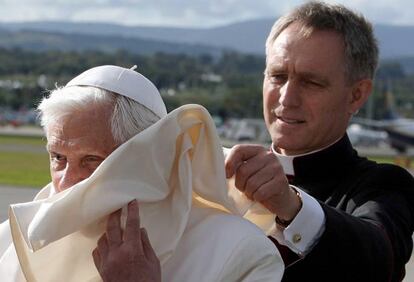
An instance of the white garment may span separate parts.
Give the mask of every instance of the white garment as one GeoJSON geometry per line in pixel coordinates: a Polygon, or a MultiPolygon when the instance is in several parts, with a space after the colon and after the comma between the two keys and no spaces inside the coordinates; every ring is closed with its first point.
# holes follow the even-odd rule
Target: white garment
{"type": "MultiPolygon", "coordinates": [[[[46,186],[32,202],[12,205],[9,211],[9,216],[14,246],[27,281],[101,281],[92,260],[91,253],[104,229],[107,215],[124,206],[133,199],[139,199],[141,225],[147,229],[151,243],[161,262],[163,281],[279,281],[283,273],[283,262],[277,250],[264,234],[274,226],[273,217],[263,206],[249,202],[236,188],[228,188],[224,173],[224,162],[220,144],[211,118],[204,108],[194,105],[186,105],[174,111],[115,150],[89,178],[60,193],[50,196],[51,185],[46,186]],[[262,231],[252,224],[234,215],[242,215],[262,227],[262,231]]],[[[0,281],[23,281],[18,267],[13,245],[3,246],[9,236],[7,223],[0,226],[0,281]]]]}
{"type": "MultiPolygon", "coordinates": [[[[319,240],[325,229],[325,214],[321,206],[317,200],[299,188],[294,186],[295,189],[299,192],[302,199],[302,206],[297,215],[287,228],[281,228],[277,226],[271,231],[269,235],[276,239],[279,243],[288,247],[297,254],[302,257],[309,253],[319,240]],[[302,240],[295,240],[299,236],[302,240]]],[[[276,155],[286,175],[295,176],[294,166],[293,163],[295,158],[298,157],[315,153],[324,149],[332,145],[304,154],[298,155],[283,155],[277,152],[272,143],[271,148],[272,152],[276,155]]]]}

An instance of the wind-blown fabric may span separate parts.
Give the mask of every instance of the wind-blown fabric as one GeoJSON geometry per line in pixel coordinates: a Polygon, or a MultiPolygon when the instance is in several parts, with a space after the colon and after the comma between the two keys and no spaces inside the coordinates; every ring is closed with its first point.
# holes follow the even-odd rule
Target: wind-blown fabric
{"type": "Polygon", "coordinates": [[[140,210],[141,225],[146,228],[153,247],[161,262],[164,281],[194,281],[198,275],[197,281],[220,281],[211,279],[232,279],[232,274],[222,270],[209,269],[209,253],[195,253],[196,246],[205,244],[208,248],[203,252],[211,252],[223,245],[218,257],[225,259],[222,264],[235,273],[234,279],[245,278],[249,281],[279,281],[283,273],[283,263],[278,252],[266,238],[265,233],[273,227],[273,216],[263,207],[248,200],[234,188],[228,187],[225,176],[223,153],[211,117],[205,109],[197,105],[187,105],[177,109],[118,148],[101,164],[89,178],[62,192],[52,195],[52,184],[47,185],[32,202],[12,205],[8,211],[13,244],[7,246],[8,229],[7,222],[0,225],[0,273],[1,281],[24,281],[16,264],[18,260],[26,281],[101,281],[93,262],[91,254],[99,237],[104,233],[107,215],[123,207],[133,199],[138,199],[140,210]],[[180,256],[185,257],[188,252],[195,258],[182,266],[180,256]],[[261,227],[264,232],[260,231],[252,224],[233,215],[244,216],[261,227]],[[204,222],[211,234],[202,234],[198,222],[204,222]],[[231,255],[240,253],[247,257],[245,262],[239,261],[231,255]],[[197,263],[203,265],[199,274],[194,270],[197,263]],[[207,237],[218,234],[214,243],[207,237]],[[249,256],[245,251],[262,253],[249,256]],[[224,237],[233,243],[223,242],[224,237]],[[249,244],[257,250],[249,249],[249,244]],[[231,260],[238,263],[233,266],[231,260]],[[182,271],[174,271],[180,267],[182,271]]]}

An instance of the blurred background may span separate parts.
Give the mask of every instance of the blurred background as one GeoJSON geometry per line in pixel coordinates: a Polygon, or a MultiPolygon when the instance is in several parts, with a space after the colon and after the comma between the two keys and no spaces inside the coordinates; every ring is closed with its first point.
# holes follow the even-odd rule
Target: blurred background
{"type": "MultiPolygon", "coordinates": [[[[50,181],[45,141],[37,120],[34,108],[48,91],[64,84],[78,74],[96,65],[111,64],[127,67],[137,66],[137,70],[152,80],[159,89],[169,110],[188,103],[197,103],[206,107],[213,117],[223,144],[229,146],[241,142],[251,142],[269,145],[270,139],[262,119],[262,107],[261,90],[265,63],[264,46],[267,35],[278,16],[305,1],[235,0],[212,0],[208,1],[160,0],[145,1],[137,0],[28,0],[24,1],[0,0],[0,192],[1,220],[7,217],[7,205],[13,202],[30,200],[38,189],[50,181]]],[[[369,101],[354,119],[348,130],[350,138],[360,154],[379,161],[396,163],[412,172],[414,133],[414,3],[408,0],[380,1],[348,0],[339,2],[362,13],[373,23],[380,46],[380,65],[375,82],[374,91],[369,101]]]]}
{"type": "MultiPolygon", "coordinates": [[[[152,80],[159,89],[169,110],[188,103],[197,103],[206,107],[214,118],[218,132],[225,146],[230,146],[239,142],[271,143],[262,118],[262,106],[261,91],[265,63],[264,44],[268,33],[276,18],[302,1],[239,0],[202,1],[166,0],[143,1],[137,0],[93,0],[88,2],[77,0],[37,0],[15,1],[0,1],[0,183],[36,187],[40,187],[48,182],[47,158],[44,148],[43,134],[38,125],[34,108],[47,91],[63,85],[76,75],[87,69],[98,65],[111,64],[127,67],[137,66],[137,70],[152,80]]],[[[383,162],[394,162],[411,170],[414,140],[414,3],[407,1],[376,1],[375,8],[371,2],[353,0],[339,2],[363,13],[373,23],[380,47],[380,66],[378,70],[373,94],[367,104],[354,119],[348,131],[351,140],[361,154],[383,162]]]]}
{"type": "MultiPolygon", "coordinates": [[[[253,142],[267,145],[271,142],[263,121],[261,91],[265,63],[264,45],[268,32],[278,16],[304,1],[279,1],[261,0],[251,1],[217,0],[209,1],[157,0],[153,1],[127,0],[93,0],[88,2],[77,0],[40,0],[12,1],[1,1],[0,19],[0,183],[33,187],[40,187],[49,181],[43,134],[38,124],[35,109],[40,100],[50,90],[63,85],[76,75],[87,69],[98,65],[111,64],[127,67],[137,66],[137,70],[152,80],[159,89],[169,110],[188,103],[196,103],[205,106],[213,117],[223,144],[229,146],[241,142],[253,142]]],[[[361,154],[382,162],[394,162],[411,170],[414,140],[414,4],[408,1],[377,1],[374,8],[369,1],[340,1],[339,2],[363,13],[373,23],[380,47],[380,65],[376,76],[374,92],[365,106],[353,120],[348,131],[351,140],[361,154]]]]}

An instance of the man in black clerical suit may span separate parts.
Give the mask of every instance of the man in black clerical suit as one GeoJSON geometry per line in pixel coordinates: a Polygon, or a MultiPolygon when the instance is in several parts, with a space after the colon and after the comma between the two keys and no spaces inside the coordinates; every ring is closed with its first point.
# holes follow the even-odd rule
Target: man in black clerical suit
{"type": "Polygon", "coordinates": [[[272,28],[266,43],[266,66],[263,87],[264,118],[273,143],[270,149],[255,145],[236,145],[226,159],[226,172],[228,177],[235,175],[237,188],[244,192],[248,197],[262,203],[275,214],[276,227],[270,237],[282,254],[287,266],[283,281],[401,281],[405,273],[405,264],[409,260],[413,246],[412,237],[414,226],[414,179],[405,169],[392,165],[378,164],[358,156],[349,141],[346,130],[351,117],[362,107],[372,91],[374,76],[378,61],[378,47],[370,24],[361,16],[340,5],[333,5],[317,2],[309,2],[297,8],[279,19],[272,28]]]}

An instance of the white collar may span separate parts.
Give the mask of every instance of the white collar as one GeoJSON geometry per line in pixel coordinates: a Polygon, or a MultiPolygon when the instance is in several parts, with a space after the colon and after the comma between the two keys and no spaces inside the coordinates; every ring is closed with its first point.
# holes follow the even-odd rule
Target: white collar
{"type": "Polygon", "coordinates": [[[286,175],[289,175],[294,176],[295,174],[294,168],[293,161],[295,158],[303,156],[310,155],[323,150],[331,146],[340,140],[342,138],[339,138],[332,143],[324,147],[307,153],[295,155],[284,155],[277,152],[274,148],[274,146],[272,142],[271,147],[272,152],[276,155],[286,175]]]}

